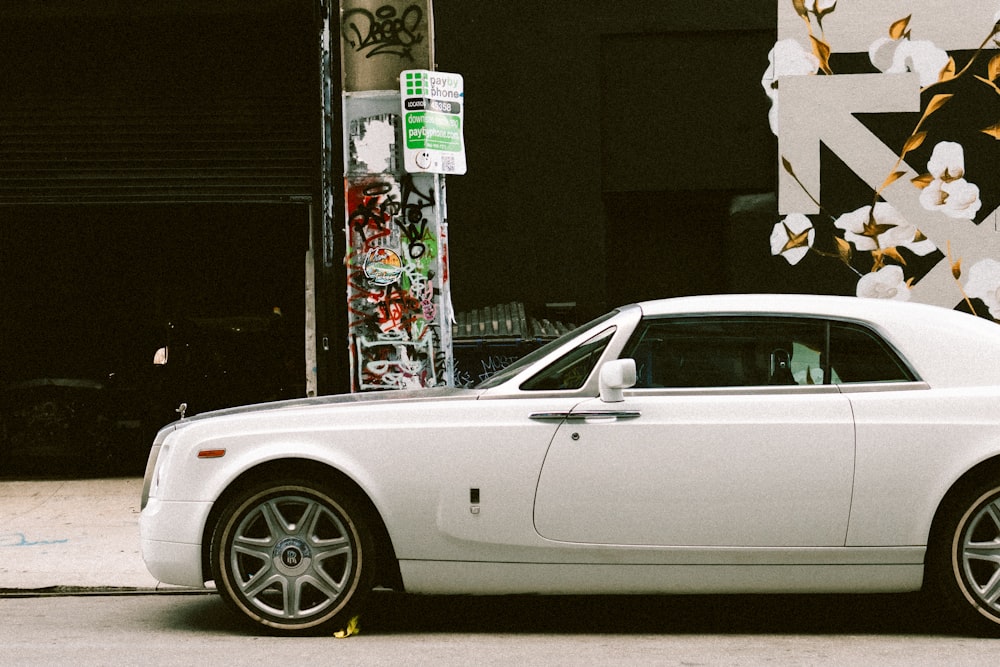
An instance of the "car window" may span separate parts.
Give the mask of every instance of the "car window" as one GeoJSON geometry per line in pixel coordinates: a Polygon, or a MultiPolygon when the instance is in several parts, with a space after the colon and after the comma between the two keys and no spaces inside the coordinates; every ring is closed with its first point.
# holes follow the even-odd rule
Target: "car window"
{"type": "Polygon", "coordinates": [[[560,358],[521,385],[520,389],[529,391],[578,389],[582,387],[593,370],[617,328],[609,327],[560,358]]]}
{"type": "Polygon", "coordinates": [[[839,323],[832,323],[830,333],[830,363],[837,371],[842,383],[887,382],[912,381],[915,377],[892,350],[878,337],[868,330],[839,323]]]}
{"type": "Polygon", "coordinates": [[[480,389],[485,389],[495,387],[504,383],[549,354],[554,350],[565,344],[567,340],[573,337],[586,334],[587,329],[595,329],[608,320],[617,315],[619,311],[615,310],[602,315],[577,329],[573,330],[533,351],[478,384],[473,386],[480,389]]]}
{"type": "Polygon", "coordinates": [[[635,359],[637,370],[637,388],[678,387],[721,387],[775,385],[812,385],[857,382],[888,382],[913,380],[912,376],[891,349],[869,330],[847,323],[831,323],[823,320],[787,317],[714,316],[650,319],[641,323],[626,347],[623,356],[635,359]]]}

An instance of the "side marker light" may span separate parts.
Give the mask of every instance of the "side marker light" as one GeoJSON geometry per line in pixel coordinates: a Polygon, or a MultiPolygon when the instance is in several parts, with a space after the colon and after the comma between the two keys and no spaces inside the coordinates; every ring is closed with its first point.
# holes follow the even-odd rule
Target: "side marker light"
{"type": "Polygon", "coordinates": [[[204,459],[219,458],[223,457],[226,453],[226,449],[210,449],[208,450],[200,450],[196,456],[200,459],[204,459]]]}

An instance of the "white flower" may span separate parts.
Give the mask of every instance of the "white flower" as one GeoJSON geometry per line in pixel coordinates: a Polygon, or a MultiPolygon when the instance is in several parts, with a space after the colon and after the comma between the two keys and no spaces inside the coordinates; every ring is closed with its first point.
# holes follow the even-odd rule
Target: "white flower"
{"type": "Polygon", "coordinates": [[[782,221],[775,224],[770,237],[771,255],[782,255],[790,265],[795,265],[804,258],[813,244],[815,236],[815,231],[812,223],[805,215],[796,213],[789,215],[782,221]]]}
{"type": "Polygon", "coordinates": [[[919,230],[910,223],[891,205],[885,202],[877,202],[874,207],[874,215],[871,206],[866,206],[841,216],[834,222],[837,228],[845,230],[845,239],[854,244],[859,251],[870,251],[895,247],[903,247],[920,256],[925,256],[936,249],[932,242],[919,237],[919,230]]]}
{"type": "Polygon", "coordinates": [[[965,291],[969,296],[982,300],[988,308],[991,315],[995,318],[1000,319],[1000,262],[993,259],[985,259],[972,266],[969,272],[969,278],[965,286],[965,291]]]}
{"type": "Polygon", "coordinates": [[[773,134],[778,135],[778,79],[783,76],[806,75],[816,74],[820,64],[818,58],[793,38],[777,41],[768,55],[769,65],[762,77],[761,84],[772,103],[768,118],[773,134]]]}
{"type": "Polygon", "coordinates": [[[884,36],[872,43],[869,48],[869,58],[873,65],[882,72],[889,74],[914,72],[918,74],[921,87],[926,87],[938,81],[941,73],[950,60],[947,52],[935,46],[932,42],[924,40],[912,40],[904,38],[894,40],[884,36]]]}
{"type": "Polygon", "coordinates": [[[983,204],[979,197],[979,190],[977,186],[968,182],[964,179],[957,179],[952,181],[935,180],[921,191],[920,198],[921,205],[928,210],[939,210],[950,218],[972,220],[983,204]]]}
{"type": "Polygon", "coordinates": [[[872,298],[907,301],[910,297],[910,290],[905,281],[902,268],[895,265],[887,265],[875,272],[867,274],[859,280],[856,290],[856,296],[864,298],[872,298]]]}
{"type": "Polygon", "coordinates": [[[935,147],[927,165],[928,170],[933,179],[922,191],[919,199],[924,209],[940,211],[950,218],[972,220],[982,205],[979,195],[979,187],[964,180],[964,150],[960,144],[953,142],[939,142],[935,147]]]}
{"type": "Polygon", "coordinates": [[[954,142],[939,142],[935,147],[927,164],[928,170],[935,179],[950,180],[964,177],[964,150],[961,144],[954,142]]]}

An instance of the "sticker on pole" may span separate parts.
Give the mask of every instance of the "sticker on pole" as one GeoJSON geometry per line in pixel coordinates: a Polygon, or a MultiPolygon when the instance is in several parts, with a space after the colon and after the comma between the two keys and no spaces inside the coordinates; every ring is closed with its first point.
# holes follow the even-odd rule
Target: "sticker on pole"
{"type": "Polygon", "coordinates": [[[404,165],[408,173],[466,174],[466,161],[463,132],[464,118],[464,84],[462,76],[457,74],[425,70],[404,70],[400,75],[400,88],[403,120],[404,150],[404,165]]]}

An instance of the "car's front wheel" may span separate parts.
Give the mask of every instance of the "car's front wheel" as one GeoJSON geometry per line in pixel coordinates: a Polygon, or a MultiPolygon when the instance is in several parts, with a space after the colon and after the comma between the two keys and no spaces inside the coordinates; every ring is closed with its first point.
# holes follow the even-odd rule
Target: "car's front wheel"
{"type": "Polygon", "coordinates": [[[260,483],[245,490],[226,505],[215,528],[211,545],[211,564],[217,589],[224,599],[241,614],[257,624],[276,632],[288,634],[331,632],[341,629],[359,612],[361,603],[371,588],[374,560],[373,542],[360,505],[350,495],[337,493],[307,479],[260,483]]]}
{"type": "Polygon", "coordinates": [[[955,614],[956,620],[964,627],[981,633],[1000,634],[1000,482],[992,481],[971,486],[953,495],[942,509],[942,515],[928,546],[928,582],[935,592],[955,614]]]}

